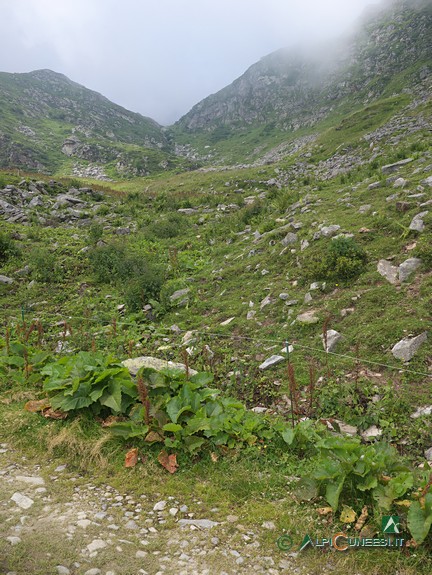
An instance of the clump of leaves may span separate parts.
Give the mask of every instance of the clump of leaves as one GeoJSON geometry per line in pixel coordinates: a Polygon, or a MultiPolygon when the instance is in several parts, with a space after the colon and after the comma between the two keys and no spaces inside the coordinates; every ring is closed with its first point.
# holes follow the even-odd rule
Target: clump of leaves
{"type": "Polygon", "coordinates": [[[362,500],[366,496],[377,504],[381,511],[389,511],[394,501],[405,495],[414,486],[414,475],[402,461],[395,449],[386,443],[378,443],[371,445],[363,445],[358,437],[333,436],[329,435],[316,443],[318,454],[316,465],[308,482],[312,479],[317,493],[322,490],[327,501],[334,511],[338,510],[340,498],[343,493],[349,493],[350,499],[362,500]]]}
{"type": "Polygon", "coordinates": [[[229,397],[220,397],[220,391],[207,386],[213,382],[213,375],[206,372],[199,373],[188,379],[184,371],[169,369],[158,372],[148,368],[140,371],[139,376],[145,383],[148,395],[150,418],[149,425],[142,425],[148,411],[144,405],[133,411],[129,422],[114,423],[110,428],[113,433],[127,439],[150,432],[145,441],[152,442],[159,441],[164,443],[166,447],[174,449],[183,449],[194,454],[205,445],[236,447],[255,444],[259,439],[267,439],[275,434],[265,418],[247,410],[243,404],[237,400],[229,397]]]}
{"type": "Polygon", "coordinates": [[[12,257],[19,255],[19,250],[16,243],[10,235],[11,234],[0,233],[0,264],[5,262],[12,257]]]}
{"type": "Polygon", "coordinates": [[[116,414],[125,414],[135,401],[136,403],[137,393],[136,385],[132,380],[127,369],[115,359],[100,352],[80,352],[76,355],[64,357],[53,363],[49,364],[42,369],[42,373],[46,378],[43,384],[43,388],[49,395],[52,408],[61,410],[66,412],[89,408],[96,414],[106,411],[116,414]]]}

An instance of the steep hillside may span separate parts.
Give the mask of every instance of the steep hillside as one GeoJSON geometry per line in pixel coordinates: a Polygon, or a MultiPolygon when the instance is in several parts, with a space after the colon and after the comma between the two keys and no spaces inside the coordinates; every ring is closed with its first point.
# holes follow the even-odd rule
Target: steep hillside
{"type": "MultiPolygon", "coordinates": [[[[428,0],[409,1],[397,0],[369,13],[353,37],[333,44],[300,50],[280,50],[260,60],[229,86],[199,103],[174,126],[178,142],[192,144],[202,155],[213,156],[212,161],[255,160],[277,143],[321,131],[327,124],[337,122],[342,116],[400,92],[410,94],[421,88],[430,90],[432,63],[432,2],[428,0]]],[[[371,121],[369,127],[378,127],[382,118],[378,116],[371,121]]]]}
{"type": "Polygon", "coordinates": [[[99,94],[73,82],[63,75],[46,69],[23,74],[0,73],[0,166],[49,172],[62,171],[70,175],[85,175],[105,179],[109,176],[142,175],[163,171],[180,163],[170,153],[170,146],[162,128],[154,121],[120,107],[99,94]]]}

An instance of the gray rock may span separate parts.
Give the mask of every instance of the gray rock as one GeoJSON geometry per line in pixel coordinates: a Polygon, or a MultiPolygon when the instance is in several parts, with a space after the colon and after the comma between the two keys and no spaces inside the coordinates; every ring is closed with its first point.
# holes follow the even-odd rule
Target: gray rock
{"type": "Polygon", "coordinates": [[[33,199],[29,202],[28,206],[32,208],[35,207],[39,207],[44,205],[44,203],[40,196],[36,196],[32,198],[33,199]]]}
{"type": "Polygon", "coordinates": [[[56,568],[58,575],[70,575],[70,570],[66,567],[61,565],[57,565],[56,568]]]}
{"type": "MultiPolygon", "coordinates": [[[[158,371],[168,368],[172,368],[179,369],[185,372],[186,367],[183,363],[179,363],[165,360],[149,356],[140,356],[142,357],[128,359],[123,361],[122,363],[129,371],[132,376],[136,376],[138,371],[141,367],[152,368],[158,371]]],[[[189,375],[195,375],[198,371],[189,368],[189,375]]]]}
{"type": "Polygon", "coordinates": [[[13,279],[8,277],[4,275],[0,275],[0,284],[11,284],[15,281],[13,279]]]}
{"type": "Polygon", "coordinates": [[[425,211],[420,213],[415,216],[414,217],[409,227],[410,230],[419,232],[423,232],[425,228],[425,225],[423,219],[429,212],[425,211]]]}
{"type": "Polygon", "coordinates": [[[427,332],[423,332],[423,333],[416,337],[412,338],[405,338],[395,344],[391,351],[394,357],[403,361],[406,362],[410,361],[423,343],[427,341],[427,332]]]}
{"type": "Polygon", "coordinates": [[[344,434],[353,436],[357,435],[358,430],[357,427],[349,425],[344,422],[335,419],[335,423],[339,426],[340,432],[344,434]]]}
{"type": "Polygon", "coordinates": [[[270,296],[266,296],[261,302],[260,304],[260,308],[261,310],[268,305],[272,304],[273,303],[271,298],[270,296]]]}
{"type": "Polygon", "coordinates": [[[296,319],[299,323],[308,324],[314,324],[318,323],[319,319],[319,318],[315,316],[316,312],[315,310],[312,310],[308,311],[298,315],[296,319]]]}
{"type": "Polygon", "coordinates": [[[205,529],[209,529],[219,525],[219,523],[211,520],[201,519],[203,520],[197,519],[181,519],[177,522],[182,526],[186,526],[191,525],[200,528],[205,529]]]}
{"type": "Polygon", "coordinates": [[[370,442],[375,439],[380,437],[383,433],[381,429],[374,425],[372,425],[367,429],[363,432],[361,433],[361,437],[366,441],[370,442]]]}
{"type": "Polygon", "coordinates": [[[180,213],[186,215],[193,215],[199,212],[197,210],[193,208],[182,208],[177,210],[179,214],[180,213]]]}
{"type": "Polygon", "coordinates": [[[432,176],[430,176],[421,182],[424,184],[427,185],[432,188],[432,176]]]}
{"type": "Polygon", "coordinates": [[[321,231],[316,232],[313,237],[314,240],[318,239],[322,237],[328,238],[334,236],[341,228],[341,226],[337,225],[332,225],[328,226],[324,226],[319,230],[321,231]]]}
{"type": "Polygon", "coordinates": [[[401,167],[402,167],[413,161],[413,158],[409,158],[402,160],[395,163],[386,165],[382,167],[382,173],[387,174],[395,172],[401,167]]]}
{"type": "Polygon", "coordinates": [[[309,244],[308,240],[302,240],[301,243],[300,247],[301,251],[303,251],[309,247],[310,243],[309,244]]]}
{"type": "MultiPolygon", "coordinates": [[[[107,544],[104,540],[100,539],[94,539],[91,543],[87,545],[87,548],[90,553],[103,549],[107,547],[107,544]]],[[[87,575],[88,571],[86,574],[87,575]]]]}
{"type": "Polygon", "coordinates": [[[45,483],[43,477],[25,476],[18,475],[20,476],[16,476],[16,480],[23,483],[34,486],[43,486],[45,483]]]}
{"type": "Polygon", "coordinates": [[[255,319],[254,318],[256,314],[256,311],[254,310],[249,310],[247,314],[247,315],[246,319],[249,320],[255,319]]]}
{"type": "Polygon", "coordinates": [[[294,232],[289,232],[281,242],[284,247],[285,245],[285,247],[293,244],[297,242],[298,238],[297,234],[293,233],[294,232]]]}
{"type": "Polygon", "coordinates": [[[272,356],[264,361],[259,367],[260,370],[264,370],[268,369],[273,366],[278,364],[285,360],[286,359],[282,356],[278,355],[272,355],[272,356]]]}
{"type": "Polygon", "coordinates": [[[380,181],[376,181],[378,182],[374,182],[368,185],[368,190],[373,190],[381,187],[381,185],[382,185],[380,181]]]}
{"type": "Polygon", "coordinates": [[[169,298],[171,302],[174,302],[186,296],[190,293],[190,288],[183,288],[185,289],[181,289],[174,292],[169,298]]]}
{"type": "Polygon", "coordinates": [[[10,499],[16,503],[16,505],[22,509],[29,509],[34,503],[34,501],[30,498],[18,492],[15,492],[10,499]]]}
{"type": "Polygon", "coordinates": [[[284,301],[288,300],[289,296],[289,294],[285,293],[280,293],[279,296],[280,299],[284,301]]]}
{"type": "Polygon", "coordinates": [[[372,206],[369,204],[365,205],[363,205],[359,207],[359,213],[364,214],[365,214],[371,210],[372,206]]]}
{"type": "Polygon", "coordinates": [[[408,181],[403,178],[397,178],[393,185],[394,188],[403,188],[407,185],[408,181]]]}
{"type": "Polygon", "coordinates": [[[21,539],[19,537],[15,536],[10,536],[5,539],[13,546],[15,546],[21,543],[21,539]]]}
{"type": "Polygon", "coordinates": [[[333,352],[336,347],[338,343],[343,337],[340,333],[335,330],[330,329],[326,331],[327,339],[327,346],[323,335],[320,336],[322,340],[324,348],[326,352],[333,352]]]}
{"type": "Polygon", "coordinates": [[[421,259],[417,258],[410,258],[402,263],[399,267],[399,278],[400,282],[406,281],[411,274],[416,271],[421,264],[422,263],[421,259]]]}
{"type": "Polygon", "coordinates": [[[309,303],[313,301],[312,295],[308,292],[307,292],[304,297],[304,303],[309,303]]]}
{"type": "Polygon", "coordinates": [[[101,575],[101,570],[97,568],[93,568],[89,570],[88,570],[83,574],[85,575],[101,575]]]}
{"type": "Polygon", "coordinates": [[[427,406],[419,407],[410,417],[414,419],[416,419],[423,416],[427,416],[432,414],[432,404],[431,406],[427,406]]]}
{"type": "Polygon", "coordinates": [[[131,229],[129,228],[118,228],[115,230],[115,234],[118,235],[128,235],[131,233],[131,229]]]}
{"type": "Polygon", "coordinates": [[[399,271],[398,267],[392,265],[389,261],[385,260],[379,260],[377,268],[378,273],[386,279],[392,284],[396,284],[398,281],[398,277],[399,271]]]}
{"type": "Polygon", "coordinates": [[[167,502],[168,501],[163,500],[156,503],[153,508],[154,511],[162,511],[166,508],[167,502]]]}
{"type": "Polygon", "coordinates": [[[425,458],[428,460],[426,461],[432,462],[432,447],[425,451],[425,458]]]}

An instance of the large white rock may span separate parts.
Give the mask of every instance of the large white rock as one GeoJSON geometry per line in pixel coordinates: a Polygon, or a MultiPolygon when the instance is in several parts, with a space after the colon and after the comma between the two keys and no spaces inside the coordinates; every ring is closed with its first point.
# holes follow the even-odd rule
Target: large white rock
{"type": "Polygon", "coordinates": [[[405,338],[395,344],[391,351],[394,357],[403,361],[406,362],[410,361],[423,343],[427,340],[427,332],[423,332],[423,333],[416,337],[412,338],[405,338]]]}
{"type": "MultiPolygon", "coordinates": [[[[149,368],[153,368],[157,371],[168,368],[174,368],[179,369],[185,371],[187,367],[182,363],[174,362],[161,359],[149,356],[140,356],[142,357],[132,358],[123,361],[122,363],[129,371],[132,376],[136,376],[137,373],[141,367],[149,368]]],[[[195,375],[198,371],[189,368],[189,375],[195,375]]]]}

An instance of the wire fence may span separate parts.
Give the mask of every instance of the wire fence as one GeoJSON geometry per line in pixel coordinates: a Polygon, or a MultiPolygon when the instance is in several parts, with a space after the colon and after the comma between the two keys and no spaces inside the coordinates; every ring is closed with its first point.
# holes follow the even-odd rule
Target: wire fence
{"type": "MultiPolygon", "coordinates": [[[[324,347],[310,346],[293,341],[288,338],[260,337],[224,333],[215,331],[191,329],[195,340],[199,335],[203,340],[225,340],[238,343],[246,342],[255,344],[260,351],[271,351],[272,347],[266,349],[263,345],[270,345],[274,347],[280,344],[286,351],[288,363],[292,354],[299,350],[319,356],[325,357],[327,362],[329,357],[351,362],[356,365],[362,364],[403,374],[419,376],[432,379],[432,373],[413,369],[406,365],[398,365],[370,359],[357,354],[353,355],[326,350],[324,347]]],[[[78,322],[79,328],[92,324],[100,330],[110,326],[116,332],[124,327],[139,327],[143,339],[163,337],[173,339],[178,338],[177,346],[179,350],[183,350],[189,345],[182,340],[184,336],[189,330],[178,329],[175,333],[170,327],[159,326],[150,328],[135,321],[127,321],[123,318],[70,315],[63,317],[57,314],[53,314],[50,316],[58,320],[54,322],[46,319],[47,314],[44,313],[44,321],[40,320],[35,316],[29,320],[29,311],[23,308],[16,311],[15,317],[10,317],[7,325],[26,326],[30,327],[34,322],[40,322],[45,333],[48,328],[63,328],[63,333],[59,335],[65,342],[68,338],[73,327],[72,322],[78,322]]],[[[88,332],[89,337],[96,335],[102,335],[98,332],[94,333],[88,332]]],[[[131,356],[132,349],[129,341],[127,345],[131,356]]]]}

